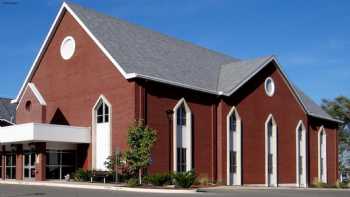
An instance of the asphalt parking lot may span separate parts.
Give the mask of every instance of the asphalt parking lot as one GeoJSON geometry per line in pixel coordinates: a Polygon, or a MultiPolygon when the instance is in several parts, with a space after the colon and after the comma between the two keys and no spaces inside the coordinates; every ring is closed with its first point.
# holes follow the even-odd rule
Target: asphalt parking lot
{"type": "Polygon", "coordinates": [[[264,197],[303,197],[307,196],[314,197],[350,197],[350,190],[316,190],[272,189],[229,189],[211,190],[207,192],[201,192],[193,194],[161,194],[147,193],[125,192],[116,191],[100,190],[87,189],[65,188],[55,187],[39,186],[17,185],[12,185],[0,184],[0,197],[121,197],[125,196],[130,197],[160,197],[164,196],[168,197],[177,196],[208,196],[233,197],[237,196],[242,197],[249,197],[253,196],[264,197]]]}

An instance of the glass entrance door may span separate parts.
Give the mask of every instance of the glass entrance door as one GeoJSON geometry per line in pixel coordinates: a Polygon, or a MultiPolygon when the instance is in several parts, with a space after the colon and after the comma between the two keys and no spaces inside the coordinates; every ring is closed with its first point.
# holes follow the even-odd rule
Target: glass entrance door
{"type": "Polygon", "coordinates": [[[25,153],[24,154],[24,163],[23,167],[24,173],[24,179],[28,180],[32,180],[35,179],[35,153],[33,152],[27,152],[25,153]]]}

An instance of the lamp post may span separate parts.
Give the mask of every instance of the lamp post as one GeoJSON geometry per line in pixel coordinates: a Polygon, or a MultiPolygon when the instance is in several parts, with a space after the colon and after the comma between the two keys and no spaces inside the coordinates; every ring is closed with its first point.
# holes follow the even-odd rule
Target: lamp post
{"type": "Polygon", "coordinates": [[[168,109],[167,111],[166,109],[166,113],[168,120],[169,137],[169,172],[173,171],[172,170],[171,166],[172,160],[172,151],[173,153],[172,148],[172,119],[174,111],[172,109],[168,109]]]}

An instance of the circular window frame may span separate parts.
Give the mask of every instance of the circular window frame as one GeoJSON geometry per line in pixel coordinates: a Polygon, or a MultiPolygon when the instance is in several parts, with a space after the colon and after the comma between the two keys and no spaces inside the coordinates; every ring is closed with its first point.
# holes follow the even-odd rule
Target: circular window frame
{"type": "Polygon", "coordinates": [[[276,88],[276,86],[274,80],[270,77],[269,77],[265,79],[264,86],[265,91],[266,95],[269,95],[267,96],[271,97],[275,94],[276,88]],[[271,87],[269,88],[268,87],[269,84],[268,83],[270,82],[271,87]],[[270,91],[268,90],[270,89],[270,91]]]}
{"type": "Polygon", "coordinates": [[[75,52],[76,47],[76,43],[74,38],[72,36],[68,36],[66,37],[65,37],[61,43],[60,50],[61,57],[65,60],[67,60],[71,59],[75,52]],[[66,48],[65,44],[69,41],[72,41],[72,45],[73,44],[71,49],[67,48],[66,48]]]}

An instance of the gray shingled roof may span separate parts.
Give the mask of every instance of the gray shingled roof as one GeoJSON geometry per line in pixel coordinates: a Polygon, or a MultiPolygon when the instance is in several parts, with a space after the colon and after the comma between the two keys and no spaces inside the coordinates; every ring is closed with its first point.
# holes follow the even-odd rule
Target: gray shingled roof
{"type": "Polygon", "coordinates": [[[217,91],[217,83],[221,65],[236,61],[237,59],[217,52],[166,36],[157,32],[152,31],[136,25],[131,24],[121,20],[100,14],[94,11],[72,4],[68,5],[79,17],[91,32],[101,43],[113,57],[122,67],[128,73],[136,73],[158,78],[191,85],[197,87],[213,91],[217,91]]]}
{"type": "MultiPolygon", "coordinates": [[[[120,65],[126,73],[135,73],[139,75],[160,79],[175,84],[181,84],[198,89],[208,90],[208,92],[220,94],[231,93],[241,85],[254,73],[271,60],[272,56],[265,57],[249,60],[241,60],[183,41],[175,39],[170,37],[118,19],[98,13],[92,10],[81,7],[81,6],[69,3],[68,5],[79,18],[110,54],[120,65]]],[[[315,103],[301,91],[295,88],[295,92],[306,109],[308,114],[327,119],[332,119],[322,108],[315,103]]]]}
{"type": "Polygon", "coordinates": [[[267,56],[269,57],[263,57],[250,60],[246,60],[238,61],[226,64],[221,66],[221,68],[217,90],[222,92],[225,93],[229,93],[240,85],[246,79],[262,67],[268,61],[273,57],[271,56],[267,56]]]}
{"type": "Polygon", "coordinates": [[[11,99],[4,98],[0,98],[0,120],[6,120],[6,121],[14,123],[15,121],[16,108],[16,104],[12,104],[11,101],[11,99]]]}
{"type": "Polygon", "coordinates": [[[308,114],[313,116],[317,116],[318,117],[332,120],[333,118],[328,114],[317,104],[308,96],[305,93],[295,86],[294,87],[294,88],[301,101],[305,107],[308,114]]]}

